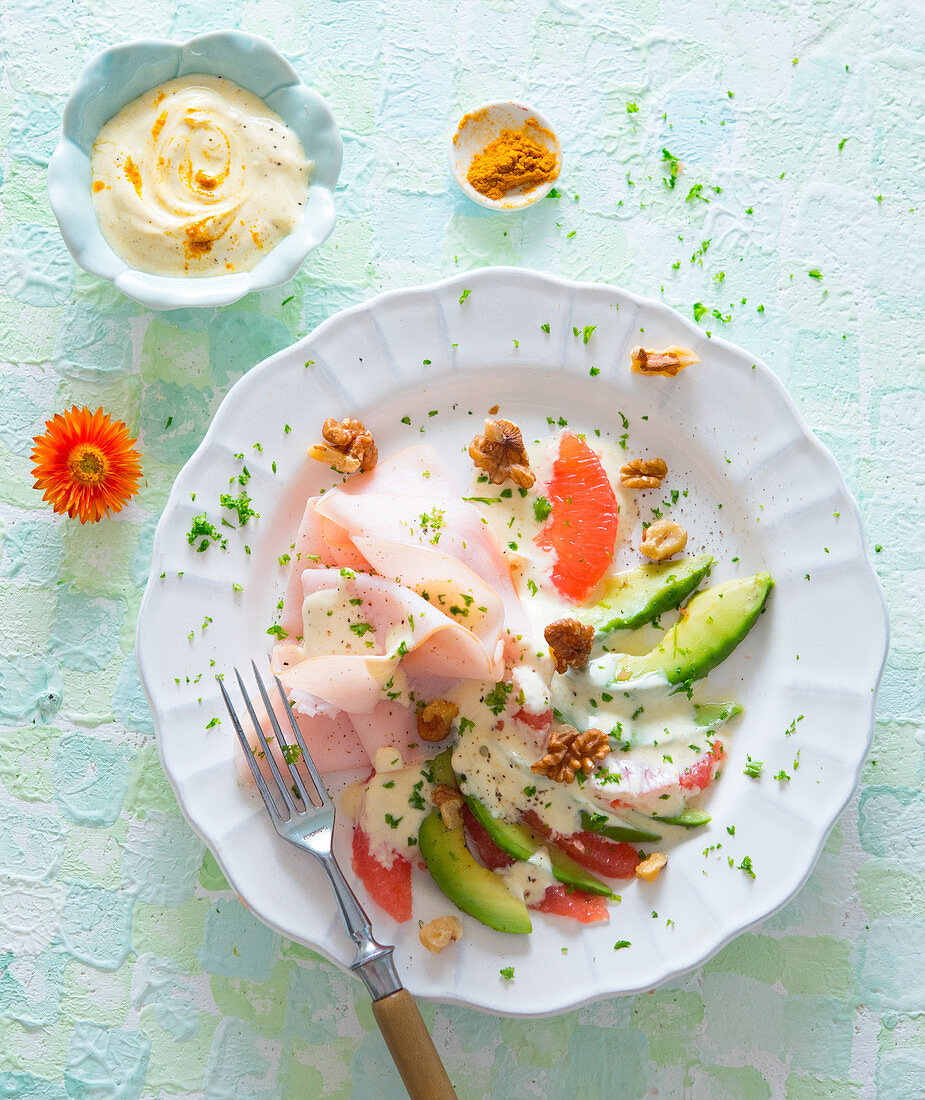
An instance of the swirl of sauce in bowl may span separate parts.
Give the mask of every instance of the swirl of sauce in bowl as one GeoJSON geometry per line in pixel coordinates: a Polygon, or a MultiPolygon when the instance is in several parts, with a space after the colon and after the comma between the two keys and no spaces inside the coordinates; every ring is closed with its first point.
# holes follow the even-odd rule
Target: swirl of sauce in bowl
{"type": "Polygon", "coordinates": [[[200,74],[177,79],[149,91],[125,107],[102,128],[93,148],[91,171],[94,202],[103,235],[115,252],[135,269],[155,274],[205,276],[248,270],[300,222],[312,171],[298,138],[259,98],[225,79],[200,74]]]}

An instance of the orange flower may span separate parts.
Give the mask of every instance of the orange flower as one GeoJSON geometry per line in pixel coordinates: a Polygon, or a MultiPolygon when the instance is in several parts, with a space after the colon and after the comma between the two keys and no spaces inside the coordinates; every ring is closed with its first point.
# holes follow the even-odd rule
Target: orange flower
{"type": "Polygon", "coordinates": [[[124,423],[112,420],[101,408],[92,414],[87,407],[75,407],[46,421],[46,433],[34,438],[35,446],[31,454],[36,489],[44,490],[43,499],[51,503],[56,513],[66,513],[72,518],[79,518],[81,523],[96,522],[111,512],[118,512],[137,491],[141,474],[140,457],[124,423]]]}

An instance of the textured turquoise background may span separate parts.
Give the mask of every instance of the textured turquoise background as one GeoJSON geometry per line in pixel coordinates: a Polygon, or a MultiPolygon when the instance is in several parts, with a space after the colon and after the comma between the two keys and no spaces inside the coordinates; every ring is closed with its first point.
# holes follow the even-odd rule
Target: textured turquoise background
{"type": "Polygon", "coordinates": [[[925,824],[923,820],[923,586],[925,383],[923,364],[923,9],[900,0],[554,2],[534,0],[227,0],[117,4],[112,0],[0,0],[0,1097],[95,1100],[401,1097],[360,984],[258,924],[228,890],[217,866],[184,822],[162,775],[132,654],[134,627],[156,522],[171,483],[235,378],[339,309],[376,293],[483,264],[510,263],[623,285],[690,313],[696,301],[709,307],[701,324],[751,349],[780,375],[858,493],[893,618],[894,642],[861,791],[833,833],[809,883],[792,903],[691,975],[647,995],[608,1001],[551,1020],[511,1022],[456,1008],[424,1006],[460,1096],[732,1100],[925,1096],[925,824]],[[290,284],[218,311],[149,314],[73,266],[57,232],[43,182],[67,92],[84,61],[100,48],[132,36],[182,37],[226,25],[268,35],[331,103],[346,139],[337,230],[290,284]],[[536,104],[557,124],[566,157],[559,197],[522,216],[492,217],[460,197],[448,178],[444,146],[455,117],[489,97],[514,96],[536,104]],[[28,451],[46,416],[75,402],[106,406],[140,435],[147,484],[119,520],[85,528],[52,515],[30,484],[28,451]],[[663,146],[684,162],[677,188],[664,186],[663,146]]]}

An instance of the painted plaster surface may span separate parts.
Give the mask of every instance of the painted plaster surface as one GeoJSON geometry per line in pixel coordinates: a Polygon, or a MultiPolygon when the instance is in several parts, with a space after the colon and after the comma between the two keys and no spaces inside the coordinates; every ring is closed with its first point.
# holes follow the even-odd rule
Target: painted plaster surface
{"type": "Polygon", "coordinates": [[[384,289],[420,283],[479,264],[508,263],[622,285],[690,313],[701,302],[703,326],[750,348],[780,375],[858,494],[893,618],[893,644],[864,782],[800,895],[693,974],[647,995],[607,1001],[554,1019],[516,1022],[451,1007],[423,1007],[462,1097],[687,1097],[698,1100],[906,1099],[925,1095],[925,830],[923,780],[925,430],[923,152],[925,18],[916,3],[833,0],[642,0],[641,4],[526,0],[237,0],[125,3],[4,0],[0,31],[0,1097],[33,1100],[356,1098],[402,1096],[360,985],[299,946],[281,940],[246,912],[180,814],[160,769],[131,647],[154,527],[172,481],[233,381],[336,311],[384,289]],[[132,36],[183,37],[224,25],[268,35],[331,103],[346,139],[337,230],[290,284],[219,310],[147,314],[73,265],[57,233],[43,183],[66,95],[83,62],[101,47],[132,36]],[[509,96],[536,103],[557,123],[566,158],[559,194],[522,216],[493,217],[461,198],[449,181],[443,144],[455,118],[483,100],[509,96]],[[85,528],[53,516],[30,485],[28,451],[46,416],[75,402],[104,405],[140,435],[147,481],[120,519],[85,528]],[[676,189],[666,188],[664,148],[684,163],[676,189]]]}

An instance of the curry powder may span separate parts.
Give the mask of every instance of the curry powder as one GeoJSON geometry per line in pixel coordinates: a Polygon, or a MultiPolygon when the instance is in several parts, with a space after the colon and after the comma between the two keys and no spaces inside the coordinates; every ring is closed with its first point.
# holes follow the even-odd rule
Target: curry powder
{"type": "Polygon", "coordinates": [[[557,178],[559,171],[558,156],[528,132],[528,126],[540,134],[550,134],[531,117],[522,130],[504,129],[473,158],[466,177],[471,186],[489,199],[500,200],[511,190],[518,187],[528,191],[557,178]]]}

